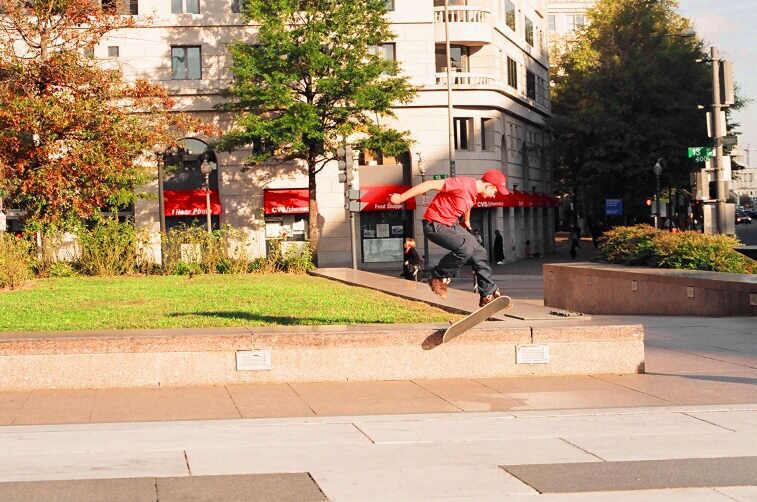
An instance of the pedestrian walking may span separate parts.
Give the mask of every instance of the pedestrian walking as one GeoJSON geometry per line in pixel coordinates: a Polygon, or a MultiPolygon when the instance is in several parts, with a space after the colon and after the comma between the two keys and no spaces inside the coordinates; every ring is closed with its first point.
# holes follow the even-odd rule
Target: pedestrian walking
{"type": "Polygon", "coordinates": [[[577,248],[580,247],[580,229],[577,225],[573,225],[570,237],[570,254],[572,259],[575,259],[577,254],[577,248]]]}
{"type": "Polygon", "coordinates": [[[494,259],[498,265],[503,264],[504,260],[504,242],[503,237],[499,229],[495,229],[494,252],[494,259]]]}
{"type": "Polygon", "coordinates": [[[463,265],[470,259],[478,285],[480,298],[479,305],[483,306],[500,296],[501,292],[494,281],[491,267],[487,259],[487,253],[471,232],[470,213],[479,195],[486,198],[494,198],[498,192],[503,195],[508,195],[506,175],[496,170],[489,170],[478,180],[474,178],[462,176],[422,182],[401,194],[390,194],[391,204],[399,205],[409,199],[433,190],[438,191],[424,214],[423,229],[428,240],[450,251],[440,261],[430,274],[429,285],[432,292],[446,299],[448,285],[463,265]]]}

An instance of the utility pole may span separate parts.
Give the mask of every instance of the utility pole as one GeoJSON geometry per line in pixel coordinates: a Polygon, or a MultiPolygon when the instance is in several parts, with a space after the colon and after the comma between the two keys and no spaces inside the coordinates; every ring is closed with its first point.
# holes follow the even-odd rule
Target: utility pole
{"type": "Polygon", "coordinates": [[[714,45],[711,49],[713,97],[712,116],[713,128],[713,137],[715,144],[715,159],[714,174],[717,190],[716,213],[716,227],[718,235],[726,232],[726,208],[725,203],[727,195],[726,187],[726,183],[723,179],[723,151],[722,138],[726,132],[722,130],[720,116],[722,107],[721,102],[720,63],[718,50],[714,45]]]}
{"type": "Polygon", "coordinates": [[[454,139],[454,123],[453,116],[452,93],[451,58],[451,52],[449,32],[449,14],[448,10],[449,0],[445,0],[444,8],[445,24],[446,63],[447,83],[448,115],[449,149],[449,165],[450,177],[456,176],[455,142],[454,139]]]}

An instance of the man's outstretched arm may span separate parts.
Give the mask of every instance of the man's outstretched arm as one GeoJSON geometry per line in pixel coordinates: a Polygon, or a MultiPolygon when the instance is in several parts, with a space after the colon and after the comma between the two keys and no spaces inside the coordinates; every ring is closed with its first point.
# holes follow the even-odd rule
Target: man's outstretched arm
{"type": "Polygon", "coordinates": [[[414,186],[401,194],[390,194],[390,202],[396,205],[400,204],[411,198],[421,195],[429,191],[434,190],[439,191],[443,189],[445,180],[429,180],[414,186]]]}

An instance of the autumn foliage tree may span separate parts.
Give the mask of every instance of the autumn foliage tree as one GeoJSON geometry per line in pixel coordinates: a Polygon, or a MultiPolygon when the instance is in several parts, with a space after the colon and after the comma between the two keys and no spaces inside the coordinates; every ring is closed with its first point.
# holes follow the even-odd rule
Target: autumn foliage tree
{"type": "Polygon", "coordinates": [[[103,12],[99,3],[87,0],[0,0],[0,194],[8,205],[27,212],[27,220],[45,226],[63,226],[91,215],[95,209],[128,205],[135,198],[135,188],[150,180],[143,155],[157,143],[171,144],[174,137],[188,127],[199,128],[183,115],[167,113],[174,105],[164,88],[141,81],[125,82],[119,69],[102,67],[92,56],[92,50],[107,33],[133,25],[133,19],[103,12]]]}

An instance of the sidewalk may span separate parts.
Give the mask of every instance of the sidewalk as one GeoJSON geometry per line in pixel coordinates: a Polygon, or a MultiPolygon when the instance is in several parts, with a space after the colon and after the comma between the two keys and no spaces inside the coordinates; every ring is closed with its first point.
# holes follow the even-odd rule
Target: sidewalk
{"type": "MultiPolygon", "coordinates": [[[[646,330],[646,375],[568,377],[237,385],[206,387],[0,393],[0,500],[272,500],[525,500],[529,501],[656,500],[757,500],[757,334],[754,318],[592,317],[587,323],[643,323],[646,330]]],[[[515,298],[538,305],[539,260],[496,267],[496,275],[518,287],[507,288],[515,298]]]]}

